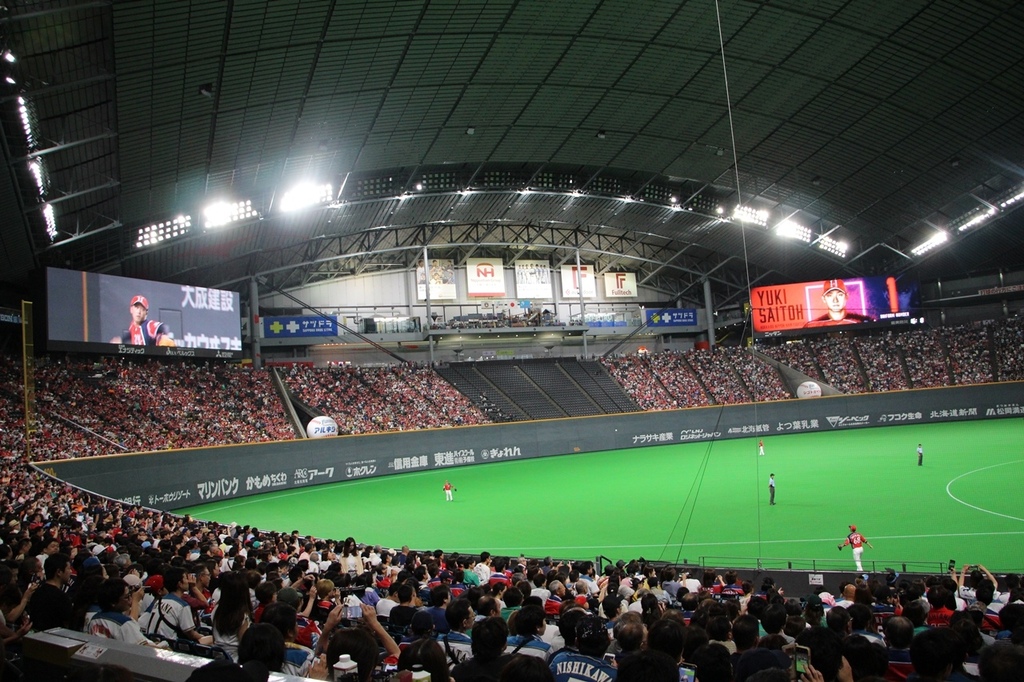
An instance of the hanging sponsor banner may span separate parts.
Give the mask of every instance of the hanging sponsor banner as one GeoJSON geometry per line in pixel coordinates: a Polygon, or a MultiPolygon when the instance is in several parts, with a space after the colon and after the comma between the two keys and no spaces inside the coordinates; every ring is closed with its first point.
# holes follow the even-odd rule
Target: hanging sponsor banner
{"type": "Polygon", "coordinates": [[[301,316],[272,316],[262,318],[264,338],[338,337],[337,317],[301,316]]]}
{"type": "Polygon", "coordinates": [[[636,297],[638,294],[635,273],[616,272],[616,273],[604,273],[605,296],[610,298],[615,297],[636,297]]]}
{"type": "Polygon", "coordinates": [[[878,327],[923,324],[924,320],[920,307],[918,283],[914,280],[878,276],[872,277],[838,279],[758,287],[751,290],[751,310],[755,335],[766,336],[822,331],[835,331],[836,327],[855,325],[878,327]]]}
{"type": "Polygon", "coordinates": [[[566,298],[579,298],[581,287],[583,298],[596,298],[596,284],[592,266],[583,264],[578,267],[574,265],[561,265],[562,296],[566,298]]]}
{"type": "Polygon", "coordinates": [[[506,296],[503,263],[502,258],[468,258],[466,262],[467,284],[467,293],[469,297],[502,297],[506,296]]]}
{"type": "Polygon", "coordinates": [[[697,326],[697,313],[696,309],[676,309],[654,310],[646,309],[644,312],[647,325],[653,327],[676,326],[697,326]]]}
{"type": "Polygon", "coordinates": [[[551,273],[548,262],[533,260],[520,260],[515,263],[516,289],[516,296],[524,298],[531,298],[548,299],[552,298],[551,273]]]}
{"type": "MultiPolygon", "coordinates": [[[[430,259],[430,300],[455,300],[457,297],[455,281],[455,272],[454,261],[447,259],[430,259]]],[[[427,300],[427,276],[423,261],[417,261],[417,294],[419,300],[427,300]]]]}

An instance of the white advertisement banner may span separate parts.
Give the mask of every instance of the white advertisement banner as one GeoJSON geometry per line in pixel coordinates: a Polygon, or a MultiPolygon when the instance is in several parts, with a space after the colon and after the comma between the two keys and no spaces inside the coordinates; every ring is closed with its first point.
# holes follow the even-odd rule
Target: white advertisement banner
{"type": "MultiPolygon", "coordinates": [[[[430,300],[455,300],[457,296],[456,290],[454,261],[447,259],[430,259],[430,300]]],[[[419,300],[426,300],[427,296],[426,283],[426,270],[423,261],[417,261],[417,291],[419,300]]]]}
{"type": "Polygon", "coordinates": [[[563,298],[579,298],[581,287],[583,298],[596,298],[596,284],[592,266],[581,264],[578,269],[576,265],[561,265],[561,274],[562,294],[563,298]]]}
{"type": "Polygon", "coordinates": [[[635,273],[630,273],[617,272],[615,273],[604,273],[605,296],[610,298],[615,297],[636,297],[638,293],[635,273]]]}
{"type": "Polygon", "coordinates": [[[526,260],[520,260],[515,263],[516,285],[516,296],[524,299],[536,298],[541,299],[552,299],[551,272],[548,261],[526,260]]]}
{"type": "Polygon", "coordinates": [[[506,296],[505,287],[505,280],[503,266],[503,260],[499,258],[468,258],[466,262],[467,284],[467,293],[469,297],[502,297],[506,296]]]}

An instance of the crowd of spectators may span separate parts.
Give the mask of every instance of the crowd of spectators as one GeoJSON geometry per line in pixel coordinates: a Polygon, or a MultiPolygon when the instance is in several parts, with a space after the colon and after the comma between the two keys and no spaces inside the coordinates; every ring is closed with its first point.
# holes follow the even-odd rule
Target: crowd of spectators
{"type": "Polygon", "coordinates": [[[844,335],[831,338],[823,337],[809,338],[807,342],[824,374],[825,382],[844,393],[861,393],[866,390],[865,375],[855,352],[852,338],[844,335]]]}
{"type": "Polygon", "coordinates": [[[758,350],[775,360],[800,372],[817,381],[825,381],[821,370],[807,342],[801,340],[777,345],[768,345],[759,347],[758,350]]]}
{"type": "Polygon", "coordinates": [[[912,388],[929,388],[945,386],[950,384],[945,350],[938,335],[921,330],[895,335],[894,344],[904,359],[912,388]]]}
{"type": "Polygon", "coordinates": [[[0,634],[8,651],[17,652],[29,632],[60,626],[143,646],[167,647],[175,639],[199,653],[232,659],[208,665],[223,676],[230,667],[264,679],[272,672],[333,680],[335,666],[351,660],[356,680],[367,682],[384,670],[423,668],[436,680],[492,680],[496,682],[594,680],[676,682],[682,669],[696,666],[699,682],[784,682],[792,665],[793,645],[809,648],[812,670],[800,682],[942,680],[1016,682],[1024,670],[1024,595],[1019,574],[993,575],[982,566],[965,566],[948,574],[908,579],[891,572],[820,587],[808,595],[786,595],[769,576],[758,573],[759,584],[737,573],[621,561],[599,572],[593,563],[516,557],[391,550],[344,541],[210,523],[98,499],[23,468],[3,473],[4,494],[0,501],[0,634]]]}
{"type": "Polygon", "coordinates": [[[1024,318],[1015,318],[1004,323],[995,325],[993,329],[993,337],[998,366],[998,380],[1003,381],[1020,380],[1024,379],[1024,318]]]}
{"type": "Polygon", "coordinates": [[[296,365],[289,370],[285,378],[288,387],[303,402],[331,416],[338,424],[340,433],[356,434],[480,424],[491,421],[461,393],[429,367],[397,364],[381,367],[365,367],[346,365],[324,368],[315,368],[296,365]]]}
{"type": "MultiPolygon", "coordinates": [[[[590,564],[573,566],[533,560],[401,552],[282,533],[199,522],[91,496],[26,467],[20,414],[21,368],[10,356],[0,354],[0,405],[7,415],[0,433],[0,636],[15,651],[26,633],[59,619],[97,634],[159,645],[159,638],[144,637],[158,609],[176,593],[188,604],[197,641],[205,639],[239,659],[263,657],[265,667],[326,679],[331,665],[344,653],[359,657],[361,639],[398,657],[398,667],[432,663],[458,681],[482,667],[497,672],[528,666],[510,653],[544,660],[554,679],[597,661],[626,678],[632,666],[656,666],[647,650],[665,652],[676,666],[686,661],[705,671],[700,682],[743,682],[769,655],[745,653],[756,648],[777,652],[791,639],[809,647],[822,679],[846,682],[873,676],[901,682],[911,670],[930,680],[948,667],[966,679],[1003,682],[994,670],[1024,670],[1024,653],[1005,641],[1024,646],[1024,610],[1019,575],[996,578],[980,568],[911,582],[882,577],[837,587],[841,599],[824,592],[793,601],[765,583],[759,591],[732,575],[677,576],[637,564],[617,566],[598,577],[590,564]],[[345,603],[362,611],[363,627],[350,627],[345,603]],[[264,653],[279,650],[256,636],[283,640],[281,660],[264,653]]],[[[291,437],[268,376],[245,367],[59,358],[40,363],[36,384],[41,428],[32,443],[35,458],[58,458],[126,449],[156,449],[291,437]]],[[[311,405],[338,395],[372,416],[366,430],[420,428],[483,419],[465,398],[428,368],[406,366],[385,368],[295,369],[287,381],[311,405]]],[[[893,390],[899,382],[887,374],[904,359],[912,382],[942,375],[910,360],[917,349],[948,357],[957,383],[992,380],[992,356],[967,357],[992,340],[999,379],[1022,379],[1024,327],[1016,321],[993,327],[841,339],[821,337],[811,343],[822,365],[859,354],[873,390],[893,390]],[[885,357],[884,367],[865,359],[885,357]]],[[[701,382],[732,386],[714,400],[732,401],[776,393],[771,379],[757,377],[759,364],[742,349],[618,357],[604,363],[646,410],[710,403],[701,382]]],[[[362,679],[377,664],[359,662],[362,679]]],[[[780,666],[789,664],[776,652],[770,654],[780,666]]]]}
{"type": "Polygon", "coordinates": [[[741,380],[734,362],[738,354],[733,351],[745,352],[741,349],[716,346],[708,350],[694,349],[685,352],[683,356],[717,404],[731,404],[751,402],[751,395],[741,380]]]}
{"type": "Polygon", "coordinates": [[[601,362],[613,378],[621,385],[640,408],[646,411],[675,409],[681,406],[671,395],[661,381],[657,380],[650,357],[646,354],[618,356],[611,358],[602,358],[601,362]]]}
{"type": "Polygon", "coordinates": [[[792,397],[785,387],[778,371],[772,366],[759,360],[744,349],[732,347],[723,349],[723,354],[731,365],[733,372],[738,375],[752,396],[755,401],[764,401],[786,399],[792,397]]]}
{"type": "MultiPolygon", "coordinates": [[[[44,460],[132,451],[142,451],[288,439],[294,436],[268,374],[246,366],[217,363],[188,364],[151,361],[134,362],[113,358],[83,360],[59,356],[39,360],[35,374],[35,390],[38,427],[31,441],[33,456],[44,460]]],[[[22,368],[11,357],[4,354],[0,369],[1,398],[20,406],[12,414],[21,414],[22,368]]],[[[23,422],[4,436],[22,442],[23,422]]]]}
{"type": "Polygon", "coordinates": [[[877,335],[855,337],[854,346],[863,366],[868,379],[868,387],[873,392],[882,392],[907,389],[909,386],[899,353],[893,344],[893,333],[877,335]]]}

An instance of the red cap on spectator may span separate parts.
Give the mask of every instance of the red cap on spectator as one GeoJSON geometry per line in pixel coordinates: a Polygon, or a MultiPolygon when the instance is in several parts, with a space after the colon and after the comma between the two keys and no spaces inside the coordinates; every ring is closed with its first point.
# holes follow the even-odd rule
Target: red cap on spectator
{"type": "Polygon", "coordinates": [[[831,279],[823,281],[823,293],[827,293],[832,290],[840,290],[845,294],[847,291],[844,281],[841,279],[831,279]]]}
{"type": "Polygon", "coordinates": [[[164,583],[163,576],[157,575],[148,578],[145,582],[144,585],[154,591],[161,591],[164,587],[164,583]]]}
{"type": "Polygon", "coordinates": [[[147,298],[141,295],[135,295],[131,300],[130,307],[138,304],[142,305],[147,311],[149,307],[147,298]]]}

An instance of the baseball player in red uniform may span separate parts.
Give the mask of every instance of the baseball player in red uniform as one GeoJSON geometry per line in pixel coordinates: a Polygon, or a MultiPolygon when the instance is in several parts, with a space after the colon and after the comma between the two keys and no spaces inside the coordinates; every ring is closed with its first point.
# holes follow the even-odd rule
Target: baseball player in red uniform
{"type": "Polygon", "coordinates": [[[863,571],[862,563],[863,545],[873,548],[871,544],[862,534],[858,533],[856,525],[849,525],[850,532],[843,544],[837,546],[840,551],[846,546],[851,546],[858,573],[863,571]]]}
{"type": "Polygon", "coordinates": [[[445,494],[446,501],[453,501],[453,487],[451,483],[446,479],[443,489],[445,494]]]}

